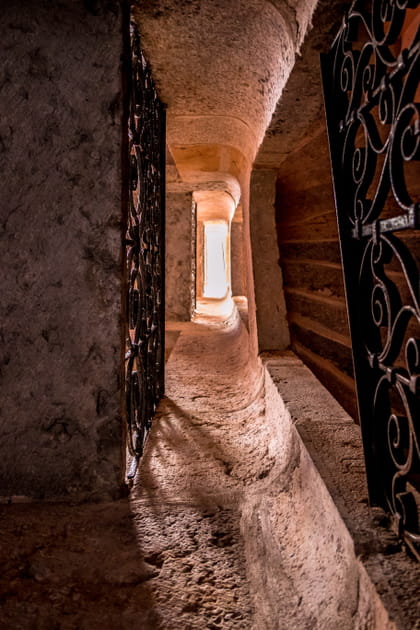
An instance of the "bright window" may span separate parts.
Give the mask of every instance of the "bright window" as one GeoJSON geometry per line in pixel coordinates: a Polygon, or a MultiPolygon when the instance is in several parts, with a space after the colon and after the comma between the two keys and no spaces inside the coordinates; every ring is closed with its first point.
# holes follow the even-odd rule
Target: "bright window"
{"type": "Polygon", "coordinates": [[[204,296],[211,298],[221,298],[225,297],[228,289],[227,282],[227,262],[226,251],[227,245],[228,227],[226,223],[205,223],[204,228],[204,296]]]}

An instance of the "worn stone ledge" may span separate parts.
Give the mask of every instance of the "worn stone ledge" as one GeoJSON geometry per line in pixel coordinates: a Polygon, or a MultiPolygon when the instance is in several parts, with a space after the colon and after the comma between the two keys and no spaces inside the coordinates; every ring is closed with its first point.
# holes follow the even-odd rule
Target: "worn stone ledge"
{"type": "MultiPolygon", "coordinates": [[[[338,630],[396,630],[355,547],[351,534],[296,428],[294,413],[290,410],[288,397],[279,391],[267,368],[267,361],[256,362],[248,355],[246,330],[236,315],[231,322],[192,324],[183,326],[168,364],[167,398],[162,404],[141,469],[138,498],[153,496],[166,505],[174,500],[197,506],[217,506],[236,511],[243,542],[247,574],[254,612],[251,630],[338,630]]],[[[281,378],[299,367],[313,380],[312,389],[302,380],[302,393],[306,389],[306,400],[310,402],[313,389],[324,391],[309,371],[292,355],[271,356],[281,378]]]]}
{"type": "MultiPolygon", "coordinates": [[[[417,629],[420,616],[420,605],[417,592],[420,575],[420,566],[408,557],[395,535],[387,526],[387,519],[380,509],[369,507],[360,429],[338,403],[320,383],[309,369],[291,352],[281,353],[267,353],[262,356],[263,362],[288,412],[289,422],[295,426],[301,441],[304,453],[302,461],[309,457],[315,465],[316,474],[323,483],[314,483],[315,494],[310,499],[315,503],[323,502],[324,485],[351,537],[357,562],[360,584],[366,598],[367,589],[376,590],[391,620],[391,625],[372,625],[373,621],[370,617],[368,628],[382,628],[395,627],[399,630],[417,629]]],[[[301,497],[298,491],[296,499],[301,497]]]]}
{"type": "MultiPolygon", "coordinates": [[[[310,402],[320,396],[318,416],[323,408],[332,409],[323,398],[323,389],[312,375],[293,354],[271,355],[269,361],[257,362],[248,354],[246,329],[236,315],[230,323],[206,321],[180,326],[176,345],[168,363],[167,398],[162,404],[142,466],[136,498],[154,496],[154,503],[178,502],[205,507],[217,506],[236,511],[243,542],[247,574],[254,612],[252,630],[355,630],[397,630],[368,573],[330,488],[324,482],[296,427],[296,417],[304,419],[303,406],[291,409],[289,396],[277,386],[291,374],[292,394],[301,391],[301,400],[308,403],[307,417],[315,416],[310,402]],[[269,374],[277,368],[277,379],[269,374]],[[300,381],[301,390],[293,381],[300,381]]],[[[328,420],[344,426],[345,415],[339,416],[338,412],[328,420]]],[[[365,495],[362,488],[357,490],[362,499],[365,495]]],[[[328,422],[323,414],[323,431],[328,422]]]]}

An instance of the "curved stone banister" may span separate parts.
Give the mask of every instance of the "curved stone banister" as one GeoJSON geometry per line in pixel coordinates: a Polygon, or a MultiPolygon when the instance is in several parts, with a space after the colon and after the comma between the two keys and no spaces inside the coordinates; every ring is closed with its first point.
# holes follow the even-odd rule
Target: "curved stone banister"
{"type": "Polygon", "coordinates": [[[183,179],[195,181],[198,171],[225,171],[239,177],[252,163],[295,60],[295,53],[309,24],[316,0],[300,0],[296,2],[257,0],[232,0],[216,3],[210,0],[188,3],[171,0],[165,3],[147,0],[136,0],[134,10],[142,35],[142,43],[150,63],[162,100],[167,103],[168,145],[183,179]],[[243,160],[243,164],[238,164],[240,154],[243,160]]]}

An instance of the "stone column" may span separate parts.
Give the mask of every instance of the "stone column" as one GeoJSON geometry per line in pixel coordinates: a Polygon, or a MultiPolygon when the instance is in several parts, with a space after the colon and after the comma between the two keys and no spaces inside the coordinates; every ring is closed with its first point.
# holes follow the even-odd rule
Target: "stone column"
{"type": "Polygon", "coordinates": [[[193,201],[191,192],[167,192],[166,199],[166,274],[165,301],[166,319],[174,321],[189,321],[191,317],[193,298],[193,257],[195,253],[192,246],[193,240],[193,201]]]}
{"type": "Polygon", "coordinates": [[[236,221],[234,219],[231,224],[231,268],[232,296],[246,296],[246,285],[244,263],[243,227],[242,222],[236,221]]]}
{"type": "Polygon", "coordinates": [[[283,350],[289,345],[290,341],[288,326],[286,318],[286,308],[283,290],[283,283],[281,270],[279,264],[279,255],[276,232],[274,207],[275,197],[276,171],[272,170],[253,170],[251,178],[250,211],[250,226],[257,323],[259,351],[278,350],[283,350]]]}
{"type": "Polygon", "coordinates": [[[123,351],[121,320],[122,268],[122,101],[121,60],[123,49],[121,2],[63,0],[58,4],[42,0],[26,3],[5,2],[1,11],[1,77],[0,162],[3,209],[0,228],[1,268],[1,327],[0,496],[23,495],[38,498],[99,498],[119,495],[123,479],[123,431],[121,417],[121,370],[123,351]]]}

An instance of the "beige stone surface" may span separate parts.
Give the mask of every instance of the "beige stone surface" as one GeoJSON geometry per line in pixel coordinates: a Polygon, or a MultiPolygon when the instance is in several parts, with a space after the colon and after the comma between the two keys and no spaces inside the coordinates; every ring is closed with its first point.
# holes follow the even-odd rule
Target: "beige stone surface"
{"type": "Polygon", "coordinates": [[[273,170],[254,170],[251,177],[250,216],[250,226],[255,293],[257,328],[258,326],[258,346],[260,352],[270,350],[283,350],[287,348],[290,342],[289,328],[286,318],[286,305],[283,292],[283,284],[282,271],[279,265],[279,256],[274,212],[277,172],[273,170]]]}
{"type": "Polygon", "coordinates": [[[247,292],[246,287],[244,257],[243,226],[242,221],[236,221],[234,220],[231,225],[231,257],[232,291],[232,296],[245,296],[247,292]]]}
{"type": "MultiPolygon", "coordinates": [[[[371,593],[373,583],[389,615],[399,630],[416,629],[420,618],[420,602],[418,596],[418,585],[420,581],[420,565],[409,556],[394,532],[384,512],[378,508],[369,507],[363,451],[360,429],[328,391],[322,386],[314,375],[292,352],[286,353],[265,353],[263,360],[285,404],[311,458],[351,535],[357,556],[361,561],[360,574],[360,610],[356,619],[362,618],[367,604],[366,594],[371,593]],[[370,586],[366,579],[366,573],[370,578],[370,586]]],[[[381,607],[365,612],[372,625],[375,619],[382,619],[381,607]]],[[[378,627],[386,626],[384,621],[377,621],[378,627]]]]}
{"type": "Polygon", "coordinates": [[[121,251],[121,157],[122,123],[121,87],[122,19],[119,2],[94,7],[92,3],[65,1],[53,6],[48,0],[26,3],[4,2],[0,14],[1,43],[0,98],[1,103],[0,134],[1,208],[0,241],[1,269],[0,338],[1,342],[0,465],[0,496],[16,494],[44,497],[116,496],[122,484],[122,428],[120,414],[120,382],[122,343],[120,323],[122,270],[121,251]]]}
{"type": "Polygon", "coordinates": [[[286,164],[287,157],[302,149],[305,145],[316,144],[320,122],[324,120],[324,116],[319,55],[327,52],[338,30],[345,11],[350,5],[350,0],[318,0],[303,41],[291,72],[285,85],[256,158],[256,165],[261,168],[281,170],[286,164]]]}
{"type": "Polygon", "coordinates": [[[207,629],[298,630],[393,630],[385,611],[355,555],[352,540],[310,458],[269,375],[258,360],[249,360],[246,329],[237,314],[227,322],[219,318],[202,318],[193,323],[171,323],[170,334],[179,333],[167,365],[167,397],[162,401],[129,500],[95,505],[3,504],[0,514],[2,534],[0,588],[2,603],[2,626],[7,630],[59,627],[65,629],[136,627],[146,630],[207,629]]]}
{"type": "Polygon", "coordinates": [[[190,3],[172,1],[163,3],[137,0],[135,4],[135,14],[141,26],[143,43],[163,99],[168,105],[168,141],[172,151],[193,145],[226,146],[236,149],[248,160],[252,159],[263,136],[294,60],[295,53],[311,15],[315,2],[308,0],[293,3],[293,8],[286,2],[249,1],[235,0],[228,2],[194,1],[190,3]]]}
{"type": "MultiPolygon", "coordinates": [[[[249,194],[251,166],[277,103],[287,80],[310,23],[316,0],[275,1],[259,0],[241,0],[225,1],[195,0],[191,2],[136,0],[134,4],[134,16],[140,28],[143,45],[162,99],[167,105],[167,143],[174,163],[171,168],[171,190],[212,190],[225,191],[232,195],[236,203],[241,202],[243,222],[243,252],[244,286],[249,308],[249,346],[255,352],[258,347],[249,222],[249,194]]],[[[287,346],[287,332],[279,332],[273,316],[268,341],[262,347],[278,348],[287,346]]]]}
{"type": "MultiPolygon", "coordinates": [[[[356,555],[371,541],[360,536],[356,547],[312,460],[324,447],[321,428],[305,448],[272,379],[256,358],[255,306],[249,219],[250,167],[310,21],[314,1],[137,1],[138,17],[146,50],[168,111],[168,139],[174,162],[170,166],[172,193],[188,198],[192,190],[228,193],[242,206],[245,283],[248,294],[250,336],[237,316],[228,322],[213,318],[170,329],[167,399],[162,402],[130,499],[96,505],[20,504],[27,489],[38,497],[101,496],[118,491],[121,471],[120,377],[120,167],[121,115],[119,69],[121,48],[119,2],[60,3],[60,13],[43,0],[19,11],[7,5],[4,45],[7,63],[0,89],[20,124],[14,129],[0,122],[7,197],[17,205],[8,207],[4,237],[7,241],[5,299],[7,315],[14,314],[14,329],[6,328],[3,370],[12,395],[4,403],[9,421],[4,423],[3,478],[8,495],[16,490],[12,504],[1,505],[1,626],[7,628],[139,628],[151,629],[252,628],[256,630],[390,630],[394,629],[372,583],[383,581],[382,593],[399,577],[384,556],[395,549],[395,542],[379,547],[380,563],[368,559],[369,576],[356,555]],[[9,419],[20,418],[18,431],[9,419]]],[[[272,144],[260,165],[275,166],[301,136],[292,133],[288,150],[272,144]]],[[[335,433],[352,448],[354,434],[341,425],[335,433]]],[[[349,473],[355,460],[331,458],[331,463],[349,473]]],[[[304,401],[296,416],[310,412],[312,401],[304,401]]],[[[289,117],[300,96],[295,86],[289,117]]],[[[243,320],[247,319],[245,301],[240,302],[243,320]]],[[[314,89],[304,71],[304,86],[314,89]]],[[[283,135],[272,127],[267,137],[283,135]]]]}
{"type": "Polygon", "coordinates": [[[249,176],[251,165],[294,62],[296,53],[307,30],[316,0],[281,1],[245,0],[221,1],[195,0],[191,2],[135,0],[134,15],[140,28],[143,46],[152,68],[160,96],[167,105],[167,141],[174,164],[171,169],[171,190],[209,190],[227,191],[233,197],[236,206],[241,199],[244,219],[244,251],[245,283],[250,312],[250,345],[256,349],[256,331],[248,220],[249,176]]]}
{"type": "Polygon", "coordinates": [[[1,627],[5,630],[49,630],[54,627],[66,630],[120,629],[163,630],[218,628],[241,629],[250,627],[251,605],[246,577],[242,540],[234,513],[230,509],[164,503],[159,505],[141,501],[122,500],[112,503],[73,506],[47,505],[3,506],[0,513],[2,532],[0,591],[1,601],[1,627]]]}
{"type": "Polygon", "coordinates": [[[180,321],[190,321],[192,312],[193,257],[195,253],[192,248],[193,236],[193,200],[191,192],[166,192],[166,254],[165,295],[165,315],[167,320],[180,321]]]}

